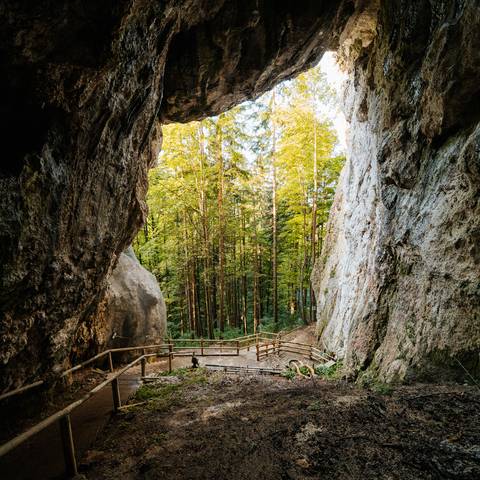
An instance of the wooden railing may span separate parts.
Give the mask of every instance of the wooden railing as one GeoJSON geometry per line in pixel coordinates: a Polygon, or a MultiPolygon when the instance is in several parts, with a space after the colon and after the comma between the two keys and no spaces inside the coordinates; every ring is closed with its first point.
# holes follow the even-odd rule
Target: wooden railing
{"type": "MultiPolygon", "coordinates": [[[[150,345],[152,346],[132,347],[108,350],[62,373],[61,377],[78,370],[87,365],[108,355],[111,373],[109,374],[108,378],[83,395],[81,398],[70,404],[61,410],[51,415],[19,435],[4,444],[0,446],[0,457],[5,455],[30,438],[56,422],[59,422],[63,448],[67,476],[72,477],[78,474],[77,467],[70,415],[72,411],[77,408],[110,383],[112,390],[113,411],[117,411],[121,406],[121,399],[119,387],[118,378],[127,371],[139,363],[141,364],[142,376],[145,376],[145,371],[147,358],[152,357],[163,357],[168,356],[169,360],[169,368],[171,371],[171,360],[174,355],[171,345],[150,345]],[[142,349],[142,354],[127,365],[114,372],[113,369],[112,352],[137,351],[142,349]],[[159,349],[168,347],[168,352],[162,353],[157,352],[148,354],[144,352],[149,349],[159,349]]],[[[28,389],[23,388],[9,393],[8,397],[23,392],[28,389]]],[[[3,398],[8,398],[5,394],[3,398]]]]}
{"type": "Polygon", "coordinates": [[[316,347],[312,345],[299,342],[284,340],[279,337],[272,339],[261,339],[256,345],[256,349],[257,361],[262,360],[272,354],[278,354],[286,352],[303,356],[315,362],[325,363],[334,360],[334,358],[316,347]]]}
{"type": "MultiPolygon", "coordinates": [[[[59,375],[61,379],[77,371],[94,362],[102,359],[108,356],[108,359],[110,370],[113,371],[113,361],[112,354],[117,352],[140,351],[145,351],[154,349],[159,350],[163,349],[168,350],[171,346],[173,349],[173,345],[169,346],[169,344],[159,344],[155,345],[151,345],[110,349],[104,351],[96,355],[73,367],[66,370],[59,375]]],[[[40,380],[7,392],[0,395],[0,401],[4,400],[9,397],[23,393],[34,388],[42,386],[45,383],[44,380],[40,380]]]]}
{"type": "MultiPolygon", "coordinates": [[[[77,467],[70,415],[73,411],[110,383],[112,390],[113,412],[122,407],[118,378],[130,369],[140,363],[142,377],[146,377],[146,369],[147,359],[151,357],[168,357],[168,371],[172,372],[172,361],[174,357],[191,355],[212,356],[238,356],[241,350],[255,346],[257,361],[262,359],[273,353],[289,352],[303,355],[314,361],[327,361],[331,359],[318,349],[310,345],[284,340],[281,336],[291,332],[281,332],[277,333],[263,332],[233,339],[223,340],[209,340],[205,339],[191,340],[175,340],[169,339],[168,343],[151,345],[110,349],[100,353],[81,363],[61,373],[59,378],[64,378],[94,362],[108,357],[109,373],[108,378],[89,391],[79,399],[41,421],[21,434],[0,446],[0,457],[5,455],[30,438],[54,423],[59,421],[67,475],[74,477],[77,473],[77,467]],[[113,354],[117,352],[131,352],[139,350],[142,354],[118,371],[114,372],[113,354]],[[154,349],[155,353],[146,353],[154,349]]],[[[44,385],[44,379],[29,384],[0,395],[0,401],[44,385]]]]}

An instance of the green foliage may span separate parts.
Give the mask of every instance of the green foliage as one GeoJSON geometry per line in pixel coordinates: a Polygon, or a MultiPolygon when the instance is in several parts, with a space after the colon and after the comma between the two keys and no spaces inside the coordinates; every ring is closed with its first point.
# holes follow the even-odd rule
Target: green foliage
{"type": "Polygon", "coordinates": [[[301,366],[300,365],[299,370],[302,375],[308,376],[312,376],[311,375],[310,369],[306,366],[301,366]]]}
{"type": "Polygon", "coordinates": [[[290,368],[287,368],[281,372],[281,376],[286,378],[290,380],[294,379],[296,375],[296,371],[290,368]]]}
{"type": "Polygon", "coordinates": [[[370,371],[367,370],[360,375],[357,382],[360,386],[378,394],[383,395],[391,395],[394,391],[394,387],[392,384],[388,384],[381,381],[370,371]]]}
{"type": "Polygon", "coordinates": [[[159,376],[173,376],[180,377],[181,381],[178,383],[169,383],[165,384],[160,381],[142,385],[135,393],[135,400],[140,401],[147,401],[152,403],[152,408],[157,409],[164,409],[173,406],[181,393],[183,387],[198,384],[203,384],[207,382],[207,371],[203,368],[194,369],[180,368],[170,372],[162,372],[159,376]]]}
{"type": "Polygon", "coordinates": [[[153,384],[144,384],[136,391],[135,395],[135,399],[139,401],[146,401],[154,399],[161,399],[170,398],[177,392],[180,387],[180,384],[172,384],[160,385],[155,383],[153,384]]]}
{"type": "Polygon", "coordinates": [[[256,100],[215,117],[187,124],[172,124],[164,127],[164,140],[158,166],[150,172],[148,197],[149,214],[144,228],[137,236],[134,247],[140,262],[155,275],[163,290],[168,312],[168,336],[174,338],[220,337],[227,339],[255,331],[275,331],[314,320],[309,280],[314,261],[318,257],[343,158],[335,153],[336,139],[332,126],[319,114],[320,106],[334,102],[334,96],[326,84],[320,69],[316,68],[277,88],[274,102],[271,92],[256,100]],[[277,264],[279,319],[273,322],[272,244],[273,174],[275,168],[277,181],[277,264]]]}
{"type": "Polygon", "coordinates": [[[329,379],[333,379],[338,378],[341,372],[342,368],[342,362],[338,362],[333,365],[329,367],[323,366],[325,365],[320,365],[315,367],[315,374],[323,378],[329,379]]]}
{"type": "Polygon", "coordinates": [[[394,392],[394,388],[392,385],[384,383],[379,382],[375,382],[372,386],[372,390],[376,393],[380,394],[381,395],[386,395],[390,396],[394,392]]]}
{"type": "Polygon", "coordinates": [[[307,406],[307,410],[312,411],[320,411],[324,407],[324,403],[321,402],[323,401],[317,400],[315,401],[314,401],[309,405],[307,406]]]}

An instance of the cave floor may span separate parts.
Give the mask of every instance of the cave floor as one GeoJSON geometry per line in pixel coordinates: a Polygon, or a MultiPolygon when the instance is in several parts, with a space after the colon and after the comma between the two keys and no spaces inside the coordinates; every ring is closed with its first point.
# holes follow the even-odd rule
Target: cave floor
{"type": "Polygon", "coordinates": [[[472,387],[453,385],[419,385],[399,387],[388,394],[375,393],[344,382],[314,379],[292,380],[270,377],[228,375],[201,370],[178,377],[165,377],[140,391],[130,403],[147,402],[128,409],[112,418],[92,448],[86,452],[80,463],[80,470],[87,479],[286,479],[447,479],[480,479],[480,418],[479,411],[480,391],[472,387]]]}

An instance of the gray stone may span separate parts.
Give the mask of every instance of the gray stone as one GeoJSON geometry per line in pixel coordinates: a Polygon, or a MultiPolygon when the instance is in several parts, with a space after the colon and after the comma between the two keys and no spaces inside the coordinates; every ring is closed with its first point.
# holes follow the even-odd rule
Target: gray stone
{"type": "MultiPolygon", "coordinates": [[[[464,367],[473,374],[480,374],[480,107],[480,84],[478,80],[480,69],[480,4],[472,2],[402,0],[382,3],[378,25],[371,25],[377,36],[371,44],[353,52],[353,58],[344,60],[351,70],[345,96],[345,110],[350,122],[350,135],[348,159],[341,176],[321,260],[316,265],[312,278],[318,302],[318,332],[325,347],[343,357],[352,374],[372,376],[391,382],[411,379],[463,379],[464,367]]],[[[352,39],[348,45],[360,45],[352,39]]]]}
{"type": "Polygon", "coordinates": [[[108,347],[115,347],[141,345],[161,343],[166,331],[166,305],[155,276],[139,264],[131,247],[121,254],[117,265],[108,281],[108,286],[105,299],[105,321],[108,329],[106,337],[108,347]]]}

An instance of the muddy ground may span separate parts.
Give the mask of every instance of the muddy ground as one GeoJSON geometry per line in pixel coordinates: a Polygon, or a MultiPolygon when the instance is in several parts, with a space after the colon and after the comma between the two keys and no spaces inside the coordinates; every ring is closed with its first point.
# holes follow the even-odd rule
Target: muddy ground
{"type": "Polygon", "coordinates": [[[80,464],[81,473],[88,479],[230,479],[423,479],[480,479],[480,390],[475,387],[422,385],[400,387],[392,392],[376,393],[340,381],[322,380],[289,380],[270,377],[246,377],[207,373],[201,370],[181,377],[166,377],[141,389],[131,403],[146,402],[113,417],[94,447],[87,452],[80,464]]]}

